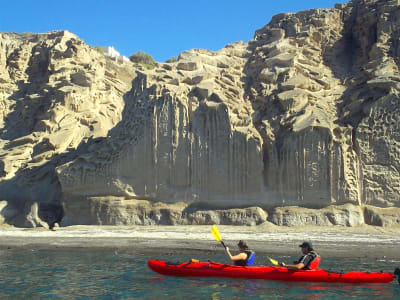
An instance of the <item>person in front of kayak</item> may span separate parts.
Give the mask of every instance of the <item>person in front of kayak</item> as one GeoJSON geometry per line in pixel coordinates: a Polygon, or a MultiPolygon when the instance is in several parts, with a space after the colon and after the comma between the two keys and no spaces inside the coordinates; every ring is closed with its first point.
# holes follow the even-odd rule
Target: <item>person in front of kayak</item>
{"type": "Polygon", "coordinates": [[[303,269],[304,270],[310,270],[317,269],[320,262],[320,257],[315,250],[314,250],[311,242],[304,242],[298,247],[300,247],[303,254],[303,256],[297,261],[292,265],[286,264],[284,262],[280,262],[279,265],[290,269],[299,270],[303,269]]]}
{"type": "Polygon", "coordinates": [[[237,245],[238,245],[240,253],[234,256],[232,256],[228,247],[226,247],[226,252],[231,260],[235,263],[233,264],[239,266],[244,266],[253,265],[254,261],[254,257],[255,253],[249,249],[249,247],[246,241],[242,240],[240,240],[237,245]]]}

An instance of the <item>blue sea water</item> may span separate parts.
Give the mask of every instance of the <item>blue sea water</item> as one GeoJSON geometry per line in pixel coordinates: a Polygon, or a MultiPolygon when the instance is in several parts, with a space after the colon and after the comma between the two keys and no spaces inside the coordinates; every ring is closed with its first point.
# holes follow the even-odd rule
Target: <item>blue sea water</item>
{"type": "MultiPolygon", "coordinates": [[[[210,259],[227,263],[227,258],[221,253],[211,254],[200,253],[187,255],[151,253],[142,254],[112,251],[64,251],[22,250],[0,250],[0,299],[213,299],[370,299],[400,299],[400,286],[396,281],[389,284],[366,284],[360,285],[350,284],[307,283],[286,282],[221,278],[188,278],[168,277],[152,272],[147,266],[147,259],[162,259],[172,261],[187,261],[193,258],[204,260],[210,259]]],[[[361,258],[353,259],[331,259],[324,257],[320,267],[340,270],[393,271],[395,265],[400,266],[399,262],[361,258]]],[[[290,263],[295,257],[274,257],[290,263]]],[[[257,256],[257,265],[267,260],[257,256]]]]}

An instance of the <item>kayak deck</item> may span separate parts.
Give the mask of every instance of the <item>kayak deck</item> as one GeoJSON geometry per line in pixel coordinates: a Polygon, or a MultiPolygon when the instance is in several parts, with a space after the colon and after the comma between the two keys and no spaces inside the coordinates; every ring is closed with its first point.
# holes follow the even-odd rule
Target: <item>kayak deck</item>
{"type": "Polygon", "coordinates": [[[392,273],[382,272],[358,272],[352,271],[344,273],[333,272],[320,269],[318,270],[293,270],[283,267],[261,266],[240,266],[230,265],[213,262],[195,262],[173,263],[157,260],[149,260],[148,265],[150,269],[162,275],[181,276],[219,277],[275,280],[288,281],[326,282],[362,283],[388,283],[394,280],[394,276],[392,273]]]}

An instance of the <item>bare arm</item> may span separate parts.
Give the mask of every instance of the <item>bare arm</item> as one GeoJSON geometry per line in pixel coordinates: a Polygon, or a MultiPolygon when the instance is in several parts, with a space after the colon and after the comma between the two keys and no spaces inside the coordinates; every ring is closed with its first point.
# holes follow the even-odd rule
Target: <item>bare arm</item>
{"type": "Polygon", "coordinates": [[[283,262],[280,262],[279,265],[285,267],[289,269],[299,270],[304,268],[306,266],[302,263],[300,263],[292,265],[288,265],[283,262]]]}
{"type": "Polygon", "coordinates": [[[232,256],[230,252],[228,247],[226,247],[226,252],[231,260],[233,261],[246,260],[247,256],[245,253],[239,253],[238,255],[232,256]]]}

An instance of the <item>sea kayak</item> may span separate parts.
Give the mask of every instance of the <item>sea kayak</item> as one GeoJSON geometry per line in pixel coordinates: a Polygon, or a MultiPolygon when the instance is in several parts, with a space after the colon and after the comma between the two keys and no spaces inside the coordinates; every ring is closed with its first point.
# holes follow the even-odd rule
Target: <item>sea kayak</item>
{"type": "Polygon", "coordinates": [[[149,260],[148,265],[150,269],[162,275],[183,276],[218,277],[225,277],[272,280],[291,281],[325,282],[360,283],[388,283],[394,280],[394,276],[392,273],[382,272],[360,272],[352,271],[343,273],[320,269],[316,270],[293,270],[283,267],[261,266],[240,266],[230,265],[213,262],[195,262],[173,263],[157,260],[149,260]]]}

